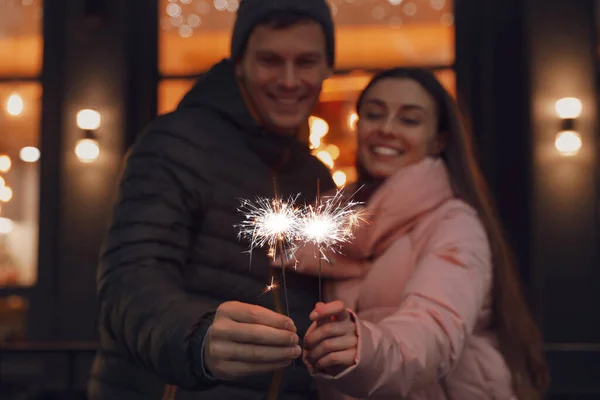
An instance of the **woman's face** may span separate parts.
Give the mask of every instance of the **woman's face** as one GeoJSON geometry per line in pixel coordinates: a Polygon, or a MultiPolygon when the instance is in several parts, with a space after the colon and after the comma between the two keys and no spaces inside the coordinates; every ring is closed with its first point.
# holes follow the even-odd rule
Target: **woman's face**
{"type": "Polygon", "coordinates": [[[384,78],[372,86],[365,95],[361,108],[357,125],[358,147],[358,159],[361,164],[371,176],[377,179],[386,179],[401,168],[420,161],[429,156],[437,156],[442,149],[441,142],[437,133],[438,120],[436,107],[433,97],[417,82],[409,78],[384,78]]]}

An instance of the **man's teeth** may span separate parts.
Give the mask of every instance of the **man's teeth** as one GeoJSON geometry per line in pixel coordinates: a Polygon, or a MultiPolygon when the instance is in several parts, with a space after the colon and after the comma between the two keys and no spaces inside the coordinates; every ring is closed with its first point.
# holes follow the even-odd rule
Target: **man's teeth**
{"type": "Polygon", "coordinates": [[[372,148],[372,151],[377,154],[387,156],[398,156],[402,153],[398,150],[387,147],[376,146],[372,148]]]}
{"type": "Polygon", "coordinates": [[[287,105],[293,105],[297,103],[298,101],[299,100],[295,98],[291,99],[282,98],[278,98],[277,100],[280,104],[287,105]]]}

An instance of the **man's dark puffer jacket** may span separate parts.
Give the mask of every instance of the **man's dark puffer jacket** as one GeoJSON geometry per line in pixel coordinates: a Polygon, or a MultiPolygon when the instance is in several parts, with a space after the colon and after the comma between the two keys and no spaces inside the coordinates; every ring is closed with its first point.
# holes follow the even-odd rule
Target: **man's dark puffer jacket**
{"type": "MultiPolygon", "coordinates": [[[[301,193],[300,201],[314,202],[318,179],[323,191],[334,188],[328,170],[311,155],[307,146],[295,140],[264,131],[250,115],[235,81],[232,62],[225,60],[211,69],[184,98],[175,112],[158,118],[137,141],[127,161],[120,187],[120,194],[102,254],[98,272],[101,347],[94,364],[89,389],[90,399],[162,399],[166,383],[178,386],[175,399],[265,399],[271,375],[253,376],[237,382],[215,382],[206,379],[201,372],[200,351],[204,337],[219,304],[232,299],[274,309],[273,296],[261,295],[273,272],[263,249],[255,251],[249,269],[248,242],[239,242],[235,226],[244,218],[237,210],[240,200],[274,196],[273,174],[277,174],[278,194],[285,196],[301,193]]],[[[318,298],[316,279],[289,273],[287,277],[290,312],[302,337],[309,325],[309,314],[318,298]]],[[[315,398],[315,386],[300,360],[287,368],[279,398],[283,400],[302,400],[315,398]]]]}

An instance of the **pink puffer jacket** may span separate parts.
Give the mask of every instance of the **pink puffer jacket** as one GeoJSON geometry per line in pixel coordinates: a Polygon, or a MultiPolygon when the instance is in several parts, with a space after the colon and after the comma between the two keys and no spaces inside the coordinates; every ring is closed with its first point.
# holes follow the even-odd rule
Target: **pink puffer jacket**
{"type": "MultiPolygon", "coordinates": [[[[337,376],[314,374],[322,389],[322,399],[329,400],[371,399],[446,400],[516,400],[511,387],[511,375],[502,356],[498,350],[495,332],[490,328],[491,310],[492,265],[488,239],[476,212],[466,204],[453,196],[446,167],[441,160],[427,159],[418,164],[405,168],[387,180],[372,197],[366,208],[370,222],[357,230],[355,241],[344,248],[344,257],[335,256],[340,262],[328,269],[330,274],[350,263],[365,269],[362,279],[332,279],[325,288],[325,300],[341,300],[355,313],[359,342],[358,355],[355,364],[337,376]]],[[[299,272],[315,274],[318,264],[308,249],[298,265],[299,272]]]]}

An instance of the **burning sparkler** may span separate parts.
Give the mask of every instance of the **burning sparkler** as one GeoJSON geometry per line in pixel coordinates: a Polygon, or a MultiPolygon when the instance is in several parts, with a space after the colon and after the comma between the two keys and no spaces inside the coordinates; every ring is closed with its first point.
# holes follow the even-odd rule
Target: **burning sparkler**
{"type": "Polygon", "coordinates": [[[297,207],[295,203],[298,196],[290,198],[287,202],[277,198],[273,199],[257,198],[255,202],[243,200],[239,211],[245,215],[245,220],[238,226],[240,229],[238,236],[249,240],[250,244],[249,252],[251,253],[256,248],[267,247],[269,256],[274,259],[279,255],[280,247],[287,251],[288,255],[293,254],[294,245],[294,241],[297,235],[299,224],[302,214],[302,209],[297,207]]]}
{"type": "Polygon", "coordinates": [[[318,252],[319,272],[318,276],[319,282],[319,301],[321,301],[321,274],[322,260],[330,261],[325,252],[340,253],[343,244],[353,239],[353,230],[359,223],[363,221],[362,214],[358,207],[362,203],[346,200],[341,191],[337,191],[335,195],[326,197],[324,201],[321,201],[320,196],[316,205],[307,207],[303,218],[300,224],[301,225],[299,238],[304,242],[316,245],[318,252]]]}
{"type": "Polygon", "coordinates": [[[320,252],[321,257],[327,260],[325,252],[328,250],[334,253],[340,253],[341,245],[353,239],[353,229],[363,220],[360,212],[356,207],[361,203],[350,201],[345,201],[340,191],[333,196],[325,198],[325,201],[315,206],[308,206],[305,214],[303,218],[300,222],[300,237],[304,242],[316,244],[320,252]]]}
{"type": "MultiPolygon", "coordinates": [[[[258,247],[267,247],[269,256],[274,260],[279,257],[281,261],[284,292],[287,313],[289,317],[289,310],[285,269],[285,261],[286,255],[292,258],[296,248],[295,239],[297,234],[302,213],[302,209],[296,207],[295,203],[298,196],[290,198],[287,202],[278,198],[272,199],[258,198],[254,203],[244,199],[239,210],[246,216],[240,227],[239,237],[247,238],[250,242],[249,252],[252,256],[252,251],[258,247]]],[[[277,286],[271,287],[267,286],[268,292],[277,286]]]]}

